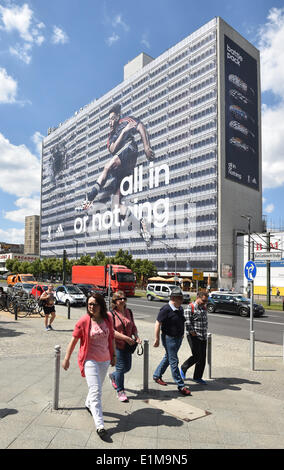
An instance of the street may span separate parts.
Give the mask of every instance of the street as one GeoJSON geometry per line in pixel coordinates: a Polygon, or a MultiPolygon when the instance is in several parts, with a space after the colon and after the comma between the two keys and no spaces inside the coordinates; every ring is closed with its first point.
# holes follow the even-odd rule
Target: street
{"type": "MultiPolygon", "coordinates": [[[[210,333],[239,338],[244,339],[249,339],[250,335],[250,319],[235,315],[223,313],[214,313],[212,314],[208,314],[209,330],[210,333]]],[[[284,312],[280,311],[276,311],[268,310],[263,317],[258,318],[254,318],[254,322],[255,340],[276,344],[283,344],[284,320],[284,312]]],[[[129,298],[127,304],[133,311],[136,318],[142,320],[155,322],[159,310],[163,305],[165,303],[156,301],[150,302],[143,298],[129,298]]],[[[185,304],[182,305],[185,309],[185,304]]]]}

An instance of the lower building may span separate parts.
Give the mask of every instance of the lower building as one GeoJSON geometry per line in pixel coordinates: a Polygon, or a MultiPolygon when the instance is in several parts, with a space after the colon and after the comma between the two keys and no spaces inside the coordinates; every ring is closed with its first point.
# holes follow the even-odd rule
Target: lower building
{"type": "Polygon", "coordinates": [[[40,237],[40,219],[39,215],[33,215],[31,216],[26,216],[25,219],[25,238],[24,253],[26,254],[30,254],[39,255],[40,237]]]}

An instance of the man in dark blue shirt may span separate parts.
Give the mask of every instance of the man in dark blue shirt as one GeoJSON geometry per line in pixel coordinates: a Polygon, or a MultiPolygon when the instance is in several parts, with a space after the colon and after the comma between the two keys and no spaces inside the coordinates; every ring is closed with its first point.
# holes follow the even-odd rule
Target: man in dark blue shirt
{"type": "Polygon", "coordinates": [[[158,347],[160,343],[160,331],[162,331],[161,338],[166,352],[162,360],[156,369],[153,375],[154,381],[160,385],[168,385],[163,381],[162,376],[170,364],[172,376],[177,385],[179,392],[186,396],[191,394],[190,390],[184,385],[184,381],[181,376],[178,365],[178,351],[182,343],[184,332],[184,326],[185,320],[182,306],[183,296],[181,289],[177,287],[172,290],[172,291],[169,303],[161,308],[156,320],[155,329],[155,338],[154,347],[158,347]]]}

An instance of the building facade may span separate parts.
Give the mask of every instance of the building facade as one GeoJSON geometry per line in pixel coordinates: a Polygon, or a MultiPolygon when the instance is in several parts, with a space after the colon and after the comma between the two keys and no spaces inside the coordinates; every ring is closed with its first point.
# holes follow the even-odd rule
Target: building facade
{"type": "Polygon", "coordinates": [[[40,237],[40,219],[39,215],[33,215],[31,216],[26,216],[25,219],[25,238],[24,253],[26,254],[30,254],[39,255],[40,237]]]}
{"type": "Polygon", "coordinates": [[[191,276],[193,269],[198,269],[211,278],[230,286],[234,264],[236,235],[247,230],[246,222],[240,215],[253,214],[252,231],[262,231],[262,213],[259,52],[220,18],[215,18],[154,60],[142,54],[125,66],[123,82],[100,98],[85,106],[56,128],[50,128],[42,146],[41,237],[41,256],[61,256],[65,248],[69,257],[84,254],[94,255],[99,250],[112,257],[120,248],[129,250],[135,258],[148,258],[155,262],[160,274],[177,271],[180,275],[191,276]],[[155,156],[153,161],[146,160],[142,137],[136,134],[135,138],[138,143],[138,154],[135,168],[120,180],[120,206],[115,204],[115,195],[110,193],[98,198],[89,211],[82,211],[82,203],[111,158],[107,143],[110,135],[109,124],[109,110],[116,104],[121,104],[122,115],[134,117],[143,123],[155,156]],[[128,208],[140,224],[120,218],[124,207],[128,208]],[[141,236],[141,219],[146,222],[150,241],[141,236]]]}

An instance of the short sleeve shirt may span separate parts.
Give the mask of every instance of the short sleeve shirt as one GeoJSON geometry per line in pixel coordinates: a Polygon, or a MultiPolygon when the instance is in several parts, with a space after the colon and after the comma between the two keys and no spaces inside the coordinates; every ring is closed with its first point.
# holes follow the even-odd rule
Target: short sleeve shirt
{"type": "Polygon", "coordinates": [[[184,325],[185,321],[183,309],[181,306],[179,309],[174,309],[168,304],[162,307],[157,317],[157,322],[161,323],[161,327],[162,333],[166,334],[166,335],[174,337],[178,337],[183,336],[184,332],[184,325]]]}

